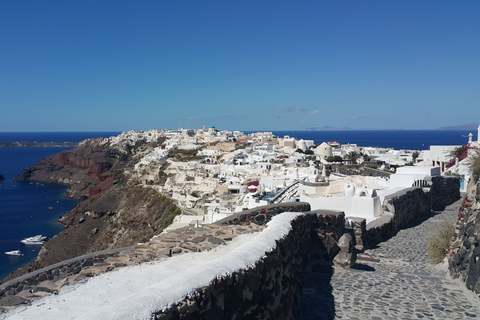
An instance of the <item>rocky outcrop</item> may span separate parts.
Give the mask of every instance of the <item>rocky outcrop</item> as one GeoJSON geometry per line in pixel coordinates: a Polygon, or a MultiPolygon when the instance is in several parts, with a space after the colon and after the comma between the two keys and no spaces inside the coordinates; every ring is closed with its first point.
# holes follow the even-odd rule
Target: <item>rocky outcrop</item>
{"type": "Polygon", "coordinates": [[[472,178],[468,186],[466,195],[459,213],[454,235],[447,254],[450,273],[454,278],[458,278],[465,283],[466,287],[480,295],[480,182],[478,176],[476,179],[472,178]]]}
{"type": "Polygon", "coordinates": [[[355,249],[355,243],[353,237],[348,233],[344,233],[340,239],[339,238],[338,245],[341,251],[334,257],[334,263],[345,268],[351,268],[355,265],[357,253],[355,249]]]}
{"type": "Polygon", "coordinates": [[[105,144],[102,145],[100,139],[89,139],[82,143],[76,148],[72,150],[67,150],[43,159],[33,166],[25,169],[16,180],[29,181],[39,181],[49,183],[57,183],[68,184],[70,187],[67,193],[68,197],[79,200],[85,200],[90,194],[91,188],[95,188],[103,182],[109,179],[113,182],[117,183],[124,180],[124,170],[134,165],[133,164],[135,157],[127,147],[111,147],[105,144]]]}
{"type": "Polygon", "coordinates": [[[149,239],[160,232],[173,221],[174,216],[181,213],[172,200],[151,189],[142,187],[129,180],[125,174],[142,155],[142,150],[135,150],[126,146],[111,146],[101,143],[102,139],[91,139],[80,143],[79,147],[43,159],[35,165],[24,170],[18,179],[54,183],[64,183],[69,185],[68,196],[82,201],[70,212],[59,220],[65,225],[65,230],[46,243],[35,260],[7,277],[5,281],[52,264],[91,252],[129,246],[149,239]]]}

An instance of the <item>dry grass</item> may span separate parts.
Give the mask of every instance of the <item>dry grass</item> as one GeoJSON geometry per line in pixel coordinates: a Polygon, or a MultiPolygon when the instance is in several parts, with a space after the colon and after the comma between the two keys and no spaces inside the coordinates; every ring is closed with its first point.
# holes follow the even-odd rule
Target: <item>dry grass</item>
{"type": "Polygon", "coordinates": [[[446,221],[439,223],[437,234],[434,236],[427,239],[427,254],[432,264],[437,264],[442,262],[446,255],[446,250],[448,249],[451,238],[454,231],[454,227],[453,223],[446,221]]]}

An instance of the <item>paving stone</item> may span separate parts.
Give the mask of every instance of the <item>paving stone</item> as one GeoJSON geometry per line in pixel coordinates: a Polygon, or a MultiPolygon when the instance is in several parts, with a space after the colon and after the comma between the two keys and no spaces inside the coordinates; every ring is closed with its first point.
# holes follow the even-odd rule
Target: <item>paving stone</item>
{"type": "Polygon", "coordinates": [[[357,262],[353,269],[334,268],[333,274],[324,274],[321,280],[316,273],[307,274],[303,292],[311,292],[301,297],[299,319],[350,319],[390,319],[394,320],[409,319],[432,319],[436,320],[453,319],[474,319],[480,317],[480,298],[474,296],[460,283],[451,279],[445,266],[432,266],[426,255],[426,240],[435,234],[436,226],[442,221],[455,221],[463,198],[441,212],[437,213],[418,225],[399,231],[397,235],[379,245],[374,249],[367,250],[360,256],[369,258],[357,262]],[[326,315],[312,303],[321,297],[329,298],[327,308],[332,307],[335,311],[335,315],[326,315]]]}

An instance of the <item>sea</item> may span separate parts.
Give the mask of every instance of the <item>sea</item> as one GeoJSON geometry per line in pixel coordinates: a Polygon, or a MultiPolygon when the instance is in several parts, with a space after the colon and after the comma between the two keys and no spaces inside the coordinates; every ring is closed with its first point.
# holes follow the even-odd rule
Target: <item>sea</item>
{"type": "MultiPolygon", "coordinates": [[[[19,241],[24,238],[40,234],[51,238],[63,230],[63,226],[57,221],[59,217],[67,213],[75,207],[77,202],[64,197],[67,186],[62,185],[15,181],[14,179],[26,168],[33,165],[43,158],[72,148],[33,147],[23,148],[0,148],[0,172],[5,178],[0,184],[0,279],[35,259],[42,246],[36,245],[25,245],[19,241]],[[4,255],[5,251],[20,250],[24,256],[16,256],[4,255]]],[[[342,144],[356,144],[360,146],[367,146],[411,150],[427,150],[430,145],[461,145],[467,143],[469,131],[459,130],[386,130],[379,131],[371,130],[349,130],[347,131],[272,131],[276,136],[283,137],[287,135],[297,139],[312,140],[317,144],[336,141],[342,144]]],[[[0,132],[0,141],[72,142],[79,142],[88,138],[117,136],[120,132],[0,132]]],[[[472,132],[476,141],[476,132],[472,132]]]]}
{"type": "MultiPolygon", "coordinates": [[[[6,180],[0,180],[0,281],[10,273],[34,260],[41,248],[41,245],[25,245],[19,240],[32,236],[41,234],[50,238],[62,231],[64,226],[56,221],[61,216],[67,213],[75,207],[78,202],[64,197],[67,187],[64,185],[14,181],[14,179],[26,168],[33,165],[43,158],[72,148],[38,147],[28,147],[24,148],[0,148],[0,172],[6,180]],[[4,255],[5,251],[21,250],[23,256],[4,255]]],[[[88,138],[117,136],[120,132],[108,132],[36,133],[6,132],[8,133],[0,133],[0,141],[74,142],[78,142],[88,138]]]]}

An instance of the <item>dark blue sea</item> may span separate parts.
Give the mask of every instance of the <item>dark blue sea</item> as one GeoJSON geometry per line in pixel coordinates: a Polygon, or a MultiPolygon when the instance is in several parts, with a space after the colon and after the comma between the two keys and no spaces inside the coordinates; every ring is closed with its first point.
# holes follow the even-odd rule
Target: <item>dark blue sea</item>
{"type": "MultiPolygon", "coordinates": [[[[41,246],[24,245],[20,242],[23,238],[41,234],[50,238],[59,233],[64,228],[56,219],[65,214],[75,207],[77,202],[63,197],[67,186],[13,181],[23,169],[33,165],[43,158],[70,148],[30,147],[28,148],[0,148],[0,172],[5,178],[0,184],[0,280],[15,270],[31,261],[36,257],[41,246]],[[4,251],[22,250],[23,256],[7,256],[4,251]]],[[[119,134],[119,132],[111,133],[96,132],[78,133],[0,133],[0,141],[27,141],[78,142],[87,138],[106,137],[119,134]]]]}
{"type": "MultiPolygon", "coordinates": [[[[34,164],[43,158],[70,148],[56,148],[32,147],[30,148],[0,148],[0,173],[7,179],[0,182],[0,279],[34,259],[40,250],[40,246],[26,246],[20,242],[23,238],[40,234],[51,237],[59,233],[64,227],[57,222],[57,218],[65,214],[76,206],[76,202],[63,197],[67,186],[24,182],[17,182],[12,180],[19,175],[23,169],[34,164]],[[8,256],[2,253],[14,250],[21,250],[25,256],[8,256]],[[53,210],[48,209],[53,206],[53,210]]],[[[299,139],[314,140],[316,144],[332,141],[337,141],[343,144],[349,143],[364,146],[388,147],[396,149],[423,150],[432,145],[461,145],[467,143],[469,131],[410,130],[394,131],[355,131],[273,131],[275,135],[282,137],[286,135],[299,139]]],[[[16,132],[0,133],[0,141],[76,142],[89,138],[117,136],[120,132],[48,132],[36,133],[30,132],[24,133],[16,132]]],[[[476,141],[476,132],[472,132],[476,141]]]]}
{"type": "Polygon", "coordinates": [[[272,131],[275,135],[282,138],[286,135],[299,139],[312,140],[317,144],[336,141],[342,144],[356,144],[361,147],[371,146],[372,147],[393,148],[397,150],[428,150],[430,145],[462,145],[468,143],[468,135],[471,131],[475,142],[477,139],[477,131],[459,130],[350,130],[346,131],[272,131]]]}

